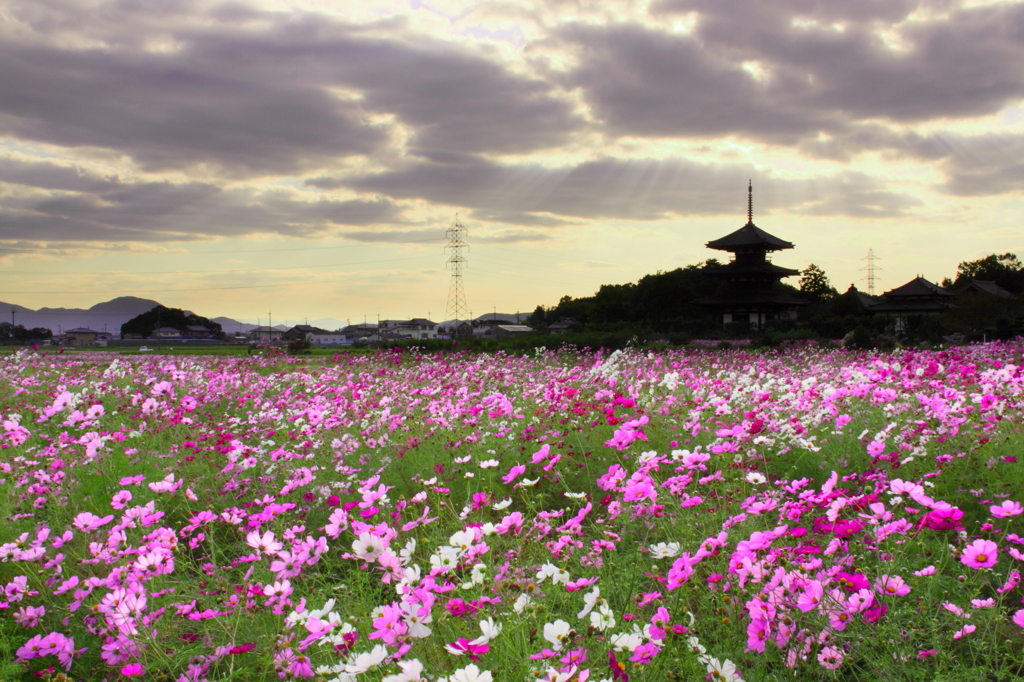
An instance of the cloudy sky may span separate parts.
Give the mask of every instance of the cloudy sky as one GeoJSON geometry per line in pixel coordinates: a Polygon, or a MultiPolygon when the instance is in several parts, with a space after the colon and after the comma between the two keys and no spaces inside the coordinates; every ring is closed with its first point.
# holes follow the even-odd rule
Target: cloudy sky
{"type": "Polygon", "coordinates": [[[868,248],[880,258],[879,293],[921,274],[935,282],[954,273],[958,262],[995,252],[1024,251],[1020,222],[1024,176],[1024,4],[1011,1],[898,0],[0,0],[0,299],[30,307],[87,306],[122,294],[144,296],[211,316],[287,319],[444,316],[450,277],[445,267],[444,232],[457,215],[470,232],[465,289],[472,313],[524,310],[713,257],[703,244],[745,224],[747,179],[753,180],[755,223],[797,245],[774,260],[794,269],[818,263],[841,291],[863,279],[868,248]]]}

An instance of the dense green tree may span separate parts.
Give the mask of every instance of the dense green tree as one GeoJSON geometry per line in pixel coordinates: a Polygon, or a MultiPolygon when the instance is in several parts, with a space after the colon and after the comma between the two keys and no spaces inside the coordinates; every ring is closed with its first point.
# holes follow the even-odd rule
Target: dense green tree
{"type": "Polygon", "coordinates": [[[965,261],[958,264],[956,277],[952,284],[952,288],[956,289],[974,279],[985,281],[992,281],[1007,291],[1017,294],[1024,293],[1024,266],[1015,254],[1010,253],[991,254],[983,258],[972,261],[965,261]]]}
{"type": "Polygon", "coordinates": [[[52,338],[52,331],[47,328],[38,328],[26,329],[22,324],[14,325],[4,322],[0,324],[0,344],[27,344],[47,340],[52,338]]]}
{"type": "Polygon", "coordinates": [[[156,328],[169,327],[183,332],[187,326],[202,326],[213,333],[216,338],[224,339],[224,335],[221,325],[206,318],[178,309],[174,309],[159,305],[121,325],[121,333],[122,337],[127,334],[138,334],[148,338],[156,328]]]}
{"type": "Polygon", "coordinates": [[[806,269],[801,272],[801,278],[799,282],[799,292],[807,299],[814,302],[824,302],[838,296],[838,291],[833,287],[824,271],[816,265],[812,263],[806,269]]]}

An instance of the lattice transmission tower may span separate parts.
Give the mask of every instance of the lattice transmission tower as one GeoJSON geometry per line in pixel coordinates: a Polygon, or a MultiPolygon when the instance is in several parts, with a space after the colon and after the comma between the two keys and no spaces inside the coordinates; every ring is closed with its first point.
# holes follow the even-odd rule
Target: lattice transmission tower
{"type": "Polygon", "coordinates": [[[874,255],[873,250],[869,248],[868,254],[865,258],[861,259],[867,262],[866,267],[859,269],[866,272],[864,279],[867,284],[869,295],[875,295],[875,287],[877,278],[876,272],[883,269],[875,265],[875,261],[880,259],[874,255]]]}
{"type": "Polygon", "coordinates": [[[462,271],[467,262],[462,250],[469,250],[469,244],[465,241],[469,231],[460,223],[456,214],[455,220],[445,234],[449,241],[445,248],[449,256],[447,263],[448,267],[451,271],[451,276],[446,313],[446,319],[454,321],[453,337],[461,335],[460,322],[468,320],[468,310],[462,276],[462,271]]]}

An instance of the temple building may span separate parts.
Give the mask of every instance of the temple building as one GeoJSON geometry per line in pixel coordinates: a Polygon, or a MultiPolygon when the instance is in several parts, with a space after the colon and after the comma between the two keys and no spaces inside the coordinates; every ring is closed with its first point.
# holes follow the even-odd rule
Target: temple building
{"type": "Polygon", "coordinates": [[[748,324],[752,328],[761,328],[769,321],[779,319],[795,319],[797,308],[806,305],[805,301],[782,290],[779,283],[782,278],[799,275],[799,271],[778,266],[770,262],[768,253],[794,248],[794,244],[771,235],[754,224],[752,218],[752,183],[748,188],[748,222],[738,230],[706,244],[707,248],[733,253],[730,263],[723,266],[706,269],[706,274],[724,279],[726,284],[724,293],[697,301],[700,305],[720,311],[724,324],[739,323],[748,324]]]}

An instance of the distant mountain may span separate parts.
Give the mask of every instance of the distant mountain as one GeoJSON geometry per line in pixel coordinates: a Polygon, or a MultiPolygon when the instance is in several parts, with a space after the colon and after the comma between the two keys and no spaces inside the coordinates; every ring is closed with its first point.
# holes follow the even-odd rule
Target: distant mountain
{"type": "Polygon", "coordinates": [[[109,301],[97,304],[88,309],[72,308],[43,308],[35,310],[14,304],[0,302],[0,320],[9,321],[11,307],[15,310],[14,323],[29,328],[42,327],[51,329],[55,333],[74,328],[85,328],[119,334],[121,325],[137,315],[147,311],[160,304],[156,301],[134,297],[120,297],[109,301]]]}

